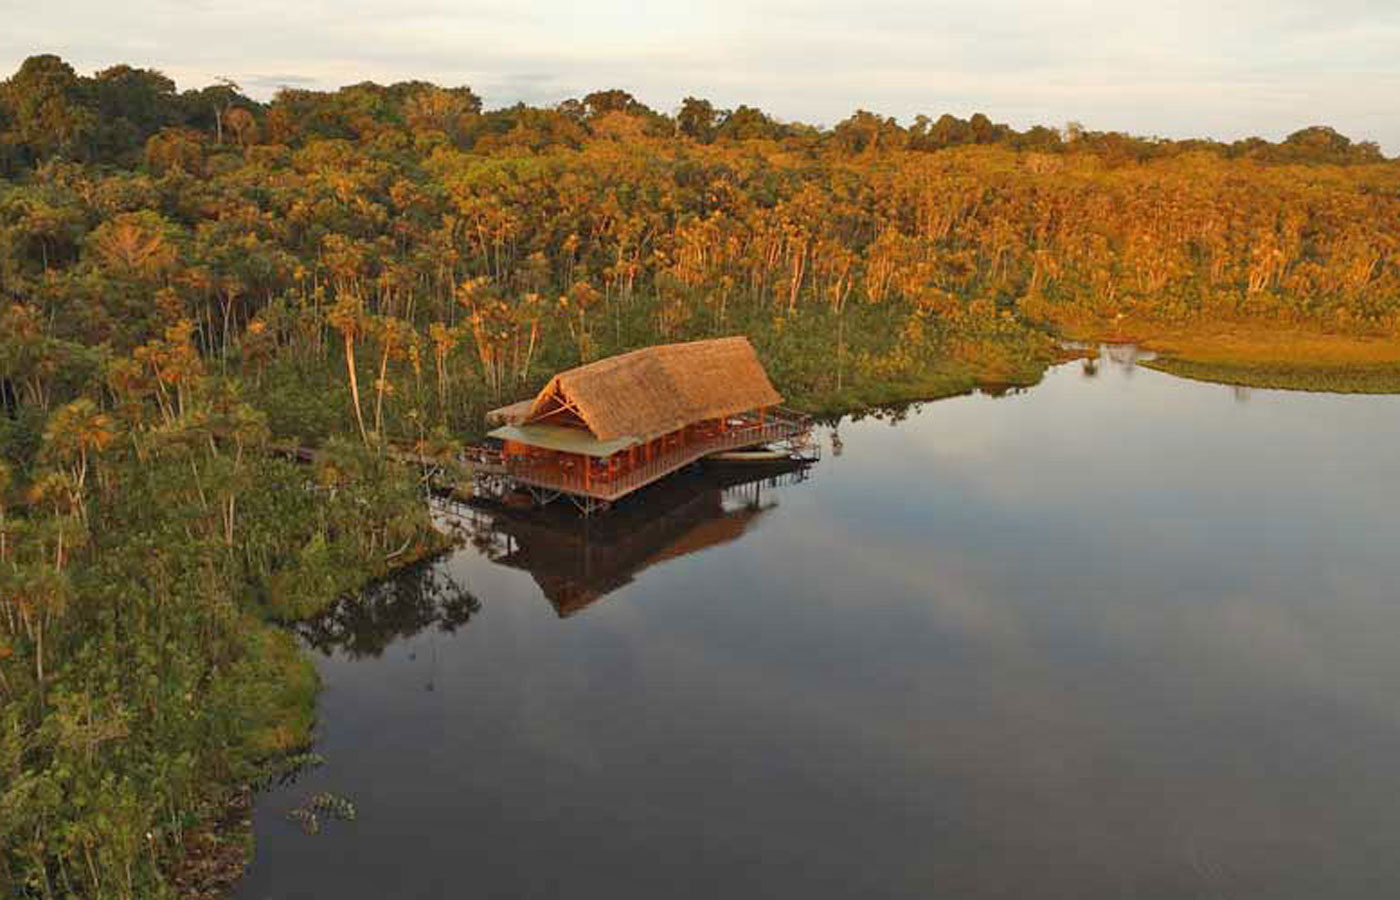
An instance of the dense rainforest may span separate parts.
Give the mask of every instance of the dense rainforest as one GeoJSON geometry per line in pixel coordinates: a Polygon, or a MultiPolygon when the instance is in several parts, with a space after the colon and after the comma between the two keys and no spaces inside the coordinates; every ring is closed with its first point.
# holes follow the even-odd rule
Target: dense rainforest
{"type": "Polygon", "coordinates": [[[751,106],[725,110],[693,97],[667,116],[614,89],[544,108],[485,109],[473,91],[415,82],[281,93],[262,104],[230,82],[181,92],[161,73],[119,65],[86,78],[55,56],[34,56],[0,86],[0,893],[42,897],[190,897],[214,889],[242,857],[247,836],[220,826],[253,785],[296,763],[310,732],[316,678],[280,623],[302,617],[436,545],[417,476],[388,457],[391,444],[438,455],[479,433],[482,411],[527,394],[554,370],[641,345],[733,333],[749,334],[790,404],[818,412],[1037,380],[1065,337],[1156,339],[1198,377],[1286,378],[1312,366],[1314,383],[1357,390],[1395,388],[1400,370],[1400,164],[1325,127],[1307,127],[1281,142],[1146,139],[1070,126],[1017,131],[980,115],[899,122],[861,111],[830,129],[782,122],[751,106]],[[309,467],[285,457],[294,444],[315,451],[309,467]]]}

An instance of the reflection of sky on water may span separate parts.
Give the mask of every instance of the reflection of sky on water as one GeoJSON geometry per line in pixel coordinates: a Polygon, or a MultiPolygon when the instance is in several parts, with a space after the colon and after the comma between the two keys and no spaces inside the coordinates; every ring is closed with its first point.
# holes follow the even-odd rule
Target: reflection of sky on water
{"type": "Polygon", "coordinates": [[[842,426],[843,455],[824,459],[811,482],[778,492],[779,506],[739,540],[657,565],[575,617],[559,621],[530,576],[460,552],[447,565],[484,605],[454,636],[425,631],[372,660],[326,659],[322,750],[329,764],[259,810],[260,855],[243,896],[438,897],[470,889],[488,896],[579,896],[1374,897],[1400,882],[1392,837],[1400,828],[1400,612],[1398,399],[1234,391],[1105,363],[1093,379],[1066,365],[1029,393],[1001,399],[971,397],[929,405],[894,428],[873,419],[842,426]],[[358,802],[360,820],[306,839],[276,817],[297,797],[316,789],[340,790],[358,802]]]}

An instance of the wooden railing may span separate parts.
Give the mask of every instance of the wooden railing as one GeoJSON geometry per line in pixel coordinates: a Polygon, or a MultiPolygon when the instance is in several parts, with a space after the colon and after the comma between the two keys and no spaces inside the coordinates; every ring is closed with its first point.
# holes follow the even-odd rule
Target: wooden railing
{"type": "Polygon", "coordinates": [[[571,470],[561,468],[557,460],[548,458],[537,460],[512,459],[503,462],[504,475],[527,485],[610,501],[615,500],[697,460],[714,453],[794,438],[808,431],[807,422],[790,414],[770,415],[761,421],[754,417],[745,418],[744,422],[725,431],[692,439],[679,446],[658,452],[650,460],[614,473],[595,470],[586,475],[582,468],[571,470]]]}

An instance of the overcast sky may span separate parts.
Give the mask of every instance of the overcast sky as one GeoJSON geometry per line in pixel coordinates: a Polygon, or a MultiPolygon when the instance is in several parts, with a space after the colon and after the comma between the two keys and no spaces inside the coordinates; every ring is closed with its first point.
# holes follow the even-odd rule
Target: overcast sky
{"type": "Polygon", "coordinates": [[[386,82],[415,78],[474,87],[490,107],[522,101],[545,104],[603,87],[623,87],[657,109],[672,111],[687,94],[711,98],[719,107],[750,103],[784,119],[831,125],[859,107],[910,120],[916,114],[983,112],[1019,127],[1079,120],[1092,129],[1176,137],[1205,136],[1228,139],[1255,134],[1275,139],[1309,124],[1331,124],[1356,139],[1376,139],[1391,156],[1400,152],[1400,0],[847,0],[763,0],[538,2],[499,0],[240,0],[0,0],[0,68],[9,74],[31,53],[56,52],[85,74],[118,62],[159,68],[184,87],[202,86],[217,76],[233,77],[253,96],[267,98],[281,85],[326,88],[367,80],[386,82]]]}

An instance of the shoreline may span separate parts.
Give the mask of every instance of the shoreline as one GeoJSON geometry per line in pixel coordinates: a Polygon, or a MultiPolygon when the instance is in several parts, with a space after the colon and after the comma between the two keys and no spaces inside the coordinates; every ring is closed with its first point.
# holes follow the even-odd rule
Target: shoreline
{"type": "Polygon", "coordinates": [[[359,584],[329,596],[315,610],[296,610],[294,615],[280,615],[290,610],[263,609],[259,615],[249,611],[249,626],[268,644],[288,673],[282,705],[258,727],[273,743],[258,781],[237,785],[225,803],[206,822],[190,830],[185,839],[185,856],[167,874],[182,897],[209,900],[232,897],[257,853],[252,813],[259,794],[273,783],[295,776],[305,766],[314,764],[315,730],[319,720],[319,697],[323,685],[308,650],[291,629],[298,623],[315,617],[346,597],[364,592],[376,584],[445,553],[458,545],[452,537],[433,526],[434,540],[421,541],[372,570],[359,584]]]}
{"type": "Polygon", "coordinates": [[[1400,366],[1349,366],[1340,364],[1331,366],[1207,362],[1171,356],[1160,356],[1155,359],[1142,362],[1143,366],[1181,378],[1207,383],[1263,389],[1315,393],[1382,395],[1400,394],[1400,366]]]}
{"type": "Polygon", "coordinates": [[[1283,325],[1273,329],[1257,323],[1225,323],[1202,328],[1172,327],[1132,321],[1094,326],[1065,326],[1060,333],[1065,340],[1111,344],[1132,344],[1157,355],[1140,363],[1147,368],[1195,381],[1265,389],[1347,394],[1400,394],[1400,337],[1373,335],[1340,334],[1283,325]]]}
{"type": "MultiPolygon", "coordinates": [[[[1091,332],[1066,332],[1065,339],[1090,345],[1083,347],[1062,346],[1050,357],[1026,360],[1014,373],[1000,373],[996,378],[974,374],[970,368],[952,368],[900,383],[881,383],[843,391],[840,399],[794,405],[817,420],[829,422],[882,410],[961,397],[981,391],[994,394],[1037,386],[1051,368],[1081,359],[1096,358],[1101,344],[1132,344],[1160,355],[1139,365],[1192,381],[1273,389],[1337,393],[1400,394],[1400,347],[1396,351],[1397,363],[1358,368],[1341,363],[1317,365],[1293,362],[1207,361],[1176,355],[1178,345],[1169,337],[1134,337],[1119,331],[1111,335],[1091,332]]],[[[173,874],[194,898],[231,897],[257,851],[251,813],[260,789],[255,785],[245,785],[233,795],[220,818],[193,836],[210,847],[204,855],[193,855],[173,874]],[[198,872],[197,881],[186,880],[192,872],[198,872]]],[[[454,543],[446,537],[430,546],[418,546],[345,593],[358,593],[383,580],[451,549],[454,543]]],[[[316,678],[308,708],[289,707],[287,720],[304,719],[303,740],[295,741],[280,758],[285,761],[312,749],[320,684],[316,678]]],[[[286,635],[288,626],[316,615],[316,611],[288,618],[259,618],[261,626],[286,635]]],[[[301,645],[296,646],[296,664],[314,674],[314,666],[301,645]]],[[[337,595],[321,608],[327,608],[344,595],[337,595]]],[[[282,722],[272,722],[269,727],[282,727],[282,722]]]]}

